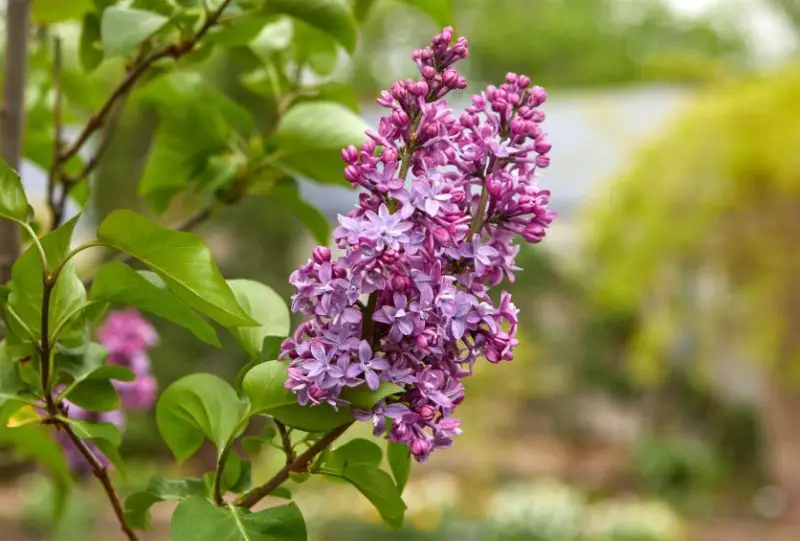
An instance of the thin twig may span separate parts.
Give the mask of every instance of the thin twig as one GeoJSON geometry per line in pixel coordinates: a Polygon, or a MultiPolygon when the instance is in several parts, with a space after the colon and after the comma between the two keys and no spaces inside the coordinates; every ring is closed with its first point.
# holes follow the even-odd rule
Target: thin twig
{"type": "Polygon", "coordinates": [[[209,15],[202,27],[189,40],[172,44],[165,48],[150,55],[128,72],[125,77],[113,91],[106,101],[90,118],[74,142],[61,153],[60,159],[63,164],[77,154],[92,135],[105,123],[106,119],[116,103],[130,91],[151,66],[162,59],[169,58],[177,60],[192,51],[198,43],[212,27],[216,25],[220,17],[232,0],[223,0],[219,7],[209,15]]]}
{"type": "Polygon", "coordinates": [[[122,530],[127,537],[129,541],[139,541],[137,535],[134,531],[125,521],[125,514],[123,506],[108,475],[107,469],[86,444],[86,443],[77,436],[70,425],[62,421],[59,426],[67,435],[81,454],[90,465],[93,473],[101,484],[113,508],[115,515],[122,530]]]}
{"type": "Polygon", "coordinates": [[[234,506],[250,509],[251,508],[285,482],[289,477],[290,473],[295,472],[301,473],[307,470],[308,466],[314,459],[318,455],[326,449],[347,430],[352,426],[353,422],[351,422],[334,429],[327,433],[293,461],[287,464],[280,470],[268,481],[264,484],[257,487],[244,494],[235,501],[234,506]]]}
{"type": "Polygon", "coordinates": [[[60,158],[63,132],[62,105],[62,45],[60,37],[54,37],[53,42],[53,70],[54,92],[53,123],[54,128],[53,153],[52,163],[49,171],[47,189],[47,201],[51,214],[51,229],[57,228],[63,219],[66,197],[64,193],[65,189],[61,182],[61,172],[63,163],[60,158]],[[56,195],[56,189],[60,186],[62,191],[61,195],[56,195]]]}
{"type": "Polygon", "coordinates": [[[286,456],[286,464],[292,463],[296,458],[296,454],[293,447],[289,433],[285,425],[276,419],[274,421],[281,439],[283,450],[286,456]]]}
{"type": "Polygon", "coordinates": [[[126,93],[119,101],[115,107],[111,111],[106,127],[102,132],[101,139],[94,153],[81,170],[76,175],[69,175],[62,171],[62,179],[66,186],[67,193],[73,186],[89,176],[98,166],[102,157],[108,148],[114,133],[119,123],[127,96],[126,93]]]}
{"type": "Polygon", "coordinates": [[[213,493],[214,501],[217,506],[223,506],[225,502],[223,496],[224,471],[227,461],[227,459],[232,449],[231,445],[227,444],[220,455],[217,466],[213,484],[213,493]]]}

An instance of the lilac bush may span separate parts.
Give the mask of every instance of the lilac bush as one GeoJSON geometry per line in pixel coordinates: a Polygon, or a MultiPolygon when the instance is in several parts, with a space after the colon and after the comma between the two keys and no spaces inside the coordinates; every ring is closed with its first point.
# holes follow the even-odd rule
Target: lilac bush
{"type": "Polygon", "coordinates": [[[345,179],[363,189],[356,207],[340,219],[333,238],[344,253],[336,258],[325,246],[315,248],[310,259],[289,277],[294,289],[291,311],[310,316],[282,346],[282,358],[290,360],[286,388],[296,393],[299,404],[344,406],[343,389],[365,385],[375,391],[383,383],[402,387],[403,392],[378,403],[371,411],[355,411],[356,418],[374,423],[374,434],[408,446],[416,460],[425,461],[434,449],[447,447],[461,430],[459,421],[452,414],[464,398],[463,380],[481,357],[492,363],[513,360],[518,311],[507,291],[491,294],[506,279],[513,281],[518,237],[529,243],[540,243],[555,214],[548,209],[549,192],[537,186],[538,170],[548,166],[550,146],[541,125],[546,116],[540,107],[548,95],[525,76],[508,73],[504,85],[490,86],[472,98],[471,105],[457,118],[444,99],[451,91],[463,89],[467,84],[454,65],[468,56],[467,39],[459,38],[453,43],[453,29],[445,28],[427,47],[412,53],[422,78],[395,82],[389,91],[383,91],[377,102],[389,111],[360,149],[350,145],[342,151],[345,179]]]}

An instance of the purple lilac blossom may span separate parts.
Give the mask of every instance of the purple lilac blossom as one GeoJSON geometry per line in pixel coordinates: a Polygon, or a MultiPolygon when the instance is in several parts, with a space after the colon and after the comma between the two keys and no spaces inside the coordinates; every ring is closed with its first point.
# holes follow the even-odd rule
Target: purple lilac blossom
{"type": "Polygon", "coordinates": [[[468,55],[467,41],[446,28],[427,47],[412,53],[422,79],[395,82],[377,101],[389,111],[359,150],[351,145],[342,151],[345,178],[355,187],[364,188],[356,207],[340,219],[333,238],[344,255],[334,258],[326,247],[315,247],[311,258],[289,277],[295,289],[291,310],[310,316],[282,346],[281,358],[290,360],[286,388],[296,393],[300,404],[344,406],[341,390],[362,385],[375,390],[381,383],[398,385],[404,390],[378,403],[371,411],[353,411],[356,419],[373,422],[376,435],[408,446],[416,460],[425,461],[432,450],[449,446],[460,431],[460,422],[452,416],[465,394],[461,379],[471,374],[474,363],[482,357],[493,363],[513,360],[518,311],[507,292],[499,292],[499,304],[488,294],[506,278],[513,282],[519,238],[531,243],[540,243],[555,215],[547,209],[550,193],[537,186],[538,171],[548,166],[550,145],[541,126],[546,116],[540,108],[548,94],[525,76],[508,73],[504,85],[490,86],[472,98],[471,105],[457,119],[443,98],[451,91],[466,88],[466,81],[453,66],[468,55]]]}
{"type": "MultiPolygon", "coordinates": [[[[112,381],[120,396],[121,408],[108,412],[89,412],[65,399],[63,404],[70,418],[91,423],[112,423],[123,431],[125,424],[125,415],[123,410],[142,410],[151,408],[155,402],[157,391],[157,382],[151,373],[151,364],[147,350],[158,343],[158,333],[134,308],[111,312],[104,323],[97,331],[97,339],[108,351],[108,363],[121,365],[127,367],[136,375],[136,379],[130,382],[112,381]]],[[[73,471],[83,474],[90,473],[90,466],[66,435],[57,431],[57,438],[65,450],[67,459],[73,471]]],[[[108,466],[108,459],[89,441],[88,446],[103,463],[108,466]]]]}
{"type": "Polygon", "coordinates": [[[136,376],[136,380],[129,382],[115,381],[113,382],[120,396],[122,409],[149,409],[155,403],[157,391],[157,382],[151,373],[151,363],[147,350],[158,343],[158,334],[151,324],[134,308],[111,312],[97,332],[98,342],[108,350],[108,363],[120,365],[130,369],[136,376]]]}

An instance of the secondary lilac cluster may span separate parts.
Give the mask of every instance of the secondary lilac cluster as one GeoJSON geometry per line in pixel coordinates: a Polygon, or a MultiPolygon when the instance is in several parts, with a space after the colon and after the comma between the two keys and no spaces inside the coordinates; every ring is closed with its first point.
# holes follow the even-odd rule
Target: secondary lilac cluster
{"type": "MultiPolygon", "coordinates": [[[[97,338],[99,342],[108,352],[107,363],[120,365],[130,369],[137,377],[132,382],[112,381],[120,396],[121,408],[108,412],[96,412],[88,411],[66,400],[64,405],[70,418],[93,423],[111,423],[123,430],[126,421],[124,410],[138,410],[149,409],[156,401],[157,383],[150,370],[151,364],[147,350],[158,343],[158,333],[134,308],[110,313],[103,325],[98,329],[97,338]]],[[[90,466],[64,435],[59,433],[59,438],[66,451],[68,461],[73,470],[86,473],[90,466]]],[[[90,443],[89,445],[98,457],[107,464],[106,458],[90,443]]]]}
{"type": "Polygon", "coordinates": [[[422,79],[397,82],[377,100],[388,112],[360,149],[352,146],[342,150],[347,180],[365,189],[355,209],[340,218],[333,237],[344,255],[335,258],[327,248],[315,247],[311,259],[290,276],[295,289],[291,310],[310,316],[282,346],[282,358],[290,359],[286,388],[296,393],[300,404],[346,405],[347,389],[365,385],[372,390],[391,383],[403,389],[377,404],[372,411],[354,411],[357,419],[373,421],[376,434],[407,445],[416,459],[423,462],[433,449],[449,446],[461,423],[451,415],[464,397],[463,378],[469,375],[479,357],[495,363],[513,358],[518,311],[507,292],[491,297],[490,290],[507,278],[514,279],[517,237],[538,244],[555,215],[547,209],[550,194],[536,185],[537,170],[548,166],[550,146],[541,127],[546,92],[524,76],[508,74],[505,83],[475,95],[466,111],[456,118],[443,97],[467,84],[453,65],[467,56],[467,42],[463,37],[454,42],[452,29],[446,28],[425,48],[412,53],[422,79]]]}
{"type": "Polygon", "coordinates": [[[97,333],[98,342],[108,350],[108,363],[123,366],[130,369],[137,377],[132,382],[113,381],[120,396],[122,409],[150,409],[156,400],[157,382],[151,372],[151,363],[147,350],[158,343],[158,334],[149,322],[134,308],[111,312],[97,333]]]}

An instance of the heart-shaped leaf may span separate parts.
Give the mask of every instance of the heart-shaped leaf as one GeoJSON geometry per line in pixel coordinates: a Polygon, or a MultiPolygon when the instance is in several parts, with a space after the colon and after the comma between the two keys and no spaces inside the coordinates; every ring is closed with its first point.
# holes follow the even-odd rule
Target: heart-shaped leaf
{"type": "Polygon", "coordinates": [[[218,452],[222,451],[237,431],[246,411],[246,404],[241,401],[232,387],[223,380],[214,375],[200,373],[187,376],[170,385],[161,396],[156,407],[156,421],[161,435],[179,462],[186,460],[198,450],[206,437],[216,445],[218,452]]]}

